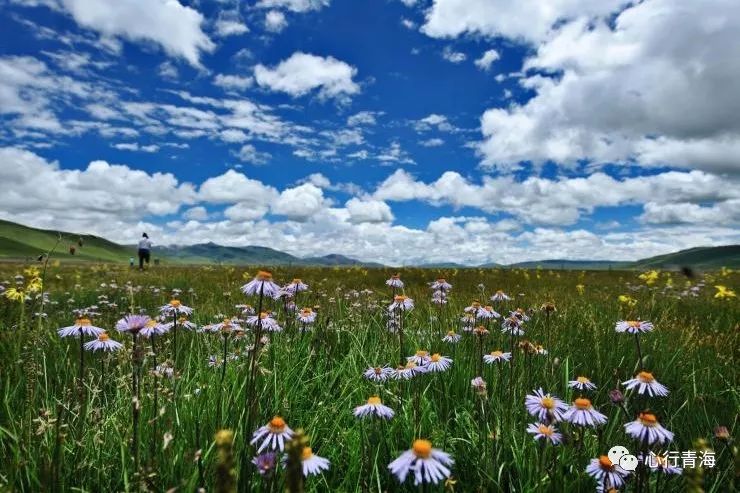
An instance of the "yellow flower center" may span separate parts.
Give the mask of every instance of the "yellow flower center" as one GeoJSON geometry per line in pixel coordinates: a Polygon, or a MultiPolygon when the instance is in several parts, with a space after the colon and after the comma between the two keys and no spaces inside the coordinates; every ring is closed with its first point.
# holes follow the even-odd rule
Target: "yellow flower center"
{"type": "Polygon", "coordinates": [[[646,383],[652,383],[655,379],[652,373],[644,371],[640,371],[642,372],[639,372],[637,377],[641,382],[646,383]]]}
{"type": "Polygon", "coordinates": [[[640,324],[640,322],[638,321],[627,321],[627,323],[630,327],[635,328],[639,328],[640,324]]]}
{"type": "Polygon", "coordinates": [[[426,459],[431,457],[432,449],[432,444],[429,440],[418,439],[413,442],[412,450],[414,454],[419,458],[426,459]]]}
{"type": "Polygon", "coordinates": [[[416,352],[416,356],[419,357],[426,357],[428,356],[428,352],[423,350],[419,350],[416,352]]]}
{"type": "Polygon", "coordinates": [[[294,279],[293,279],[292,283],[295,284],[300,284],[302,282],[300,278],[296,278],[294,279]]]}
{"type": "Polygon", "coordinates": [[[304,308],[300,311],[303,316],[307,316],[313,313],[313,310],[310,308],[304,308]]]}
{"type": "Polygon", "coordinates": [[[445,283],[446,281],[446,279],[444,278],[438,278],[437,281],[439,283],[445,283]]]}
{"type": "Polygon", "coordinates": [[[579,376],[576,380],[580,383],[582,384],[589,383],[590,381],[587,377],[583,376],[579,376]]]}
{"type": "Polygon", "coordinates": [[[538,428],[538,431],[542,434],[547,436],[551,436],[553,433],[553,429],[550,427],[546,425],[540,424],[538,428]]]}
{"type": "Polygon", "coordinates": [[[155,320],[151,319],[150,320],[146,322],[145,327],[150,328],[154,327],[158,324],[157,323],[155,320]]]}
{"type": "Polygon", "coordinates": [[[368,399],[367,404],[373,405],[377,405],[381,404],[381,400],[380,397],[376,396],[372,396],[368,399]]]}
{"type": "Polygon", "coordinates": [[[302,460],[306,460],[312,457],[313,455],[312,448],[310,447],[304,447],[302,451],[302,460]]]}
{"type": "Polygon", "coordinates": [[[272,276],[271,272],[267,271],[259,271],[256,277],[257,277],[258,280],[263,281],[271,280],[272,276]]]}
{"type": "Polygon", "coordinates": [[[181,306],[181,302],[179,300],[175,299],[172,299],[169,304],[173,307],[175,308],[179,308],[181,306]]]}
{"type": "Polygon", "coordinates": [[[592,407],[591,402],[589,399],[583,398],[577,398],[574,403],[575,407],[579,409],[580,410],[587,410],[591,408],[592,407]]]}
{"type": "Polygon", "coordinates": [[[497,358],[497,357],[501,357],[503,354],[503,352],[498,350],[490,352],[490,355],[497,358]]]}
{"type": "Polygon", "coordinates": [[[102,332],[102,333],[98,335],[98,340],[101,342],[105,342],[109,340],[110,339],[109,335],[105,332],[102,332]]]}
{"type": "Polygon", "coordinates": [[[541,405],[545,408],[549,410],[553,410],[555,406],[555,402],[553,398],[548,395],[548,396],[543,397],[541,400],[541,405]]]}
{"type": "Polygon", "coordinates": [[[268,312],[261,312],[260,314],[260,318],[263,319],[264,319],[268,318],[269,314],[268,312]]]}
{"type": "Polygon", "coordinates": [[[274,416],[271,420],[268,425],[269,430],[273,433],[281,433],[285,430],[286,424],[283,418],[279,416],[274,416]]]}
{"type": "Polygon", "coordinates": [[[602,469],[606,470],[610,470],[613,468],[613,464],[611,460],[606,456],[603,455],[599,457],[599,464],[602,469]]]}
{"type": "Polygon", "coordinates": [[[657,419],[655,415],[651,413],[640,413],[638,418],[641,423],[645,426],[652,427],[657,425],[657,419]]]}
{"type": "Polygon", "coordinates": [[[491,312],[493,311],[493,307],[489,305],[486,305],[484,308],[486,311],[491,312]]]}
{"type": "Polygon", "coordinates": [[[81,318],[76,320],[75,325],[80,326],[89,326],[92,324],[91,323],[90,319],[86,318],[81,318]]]}
{"type": "Polygon", "coordinates": [[[408,298],[404,295],[397,295],[395,296],[394,297],[394,301],[399,303],[404,301],[408,298]]]}
{"type": "Polygon", "coordinates": [[[456,334],[456,332],[451,330],[447,332],[447,335],[450,336],[455,336],[456,334]]]}
{"type": "Polygon", "coordinates": [[[437,353],[433,354],[430,358],[432,362],[439,362],[441,358],[441,354],[437,353]]]}
{"type": "Polygon", "coordinates": [[[376,375],[380,375],[382,373],[382,369],[380,367],[376,367],[375,366],[374,371],[376,375]]]}

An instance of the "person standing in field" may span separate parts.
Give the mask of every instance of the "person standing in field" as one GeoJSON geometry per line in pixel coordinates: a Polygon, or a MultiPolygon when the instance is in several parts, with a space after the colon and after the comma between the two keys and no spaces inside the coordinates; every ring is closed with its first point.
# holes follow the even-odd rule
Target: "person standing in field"
{"type": "Polygon", "coordinates": [[[152,243],[148,237],[147,233],[143,233],[141,240],[138,243],[139,270],[144,270],[144,261],[148,265],[150,260],[151,254],[152,243]]]}

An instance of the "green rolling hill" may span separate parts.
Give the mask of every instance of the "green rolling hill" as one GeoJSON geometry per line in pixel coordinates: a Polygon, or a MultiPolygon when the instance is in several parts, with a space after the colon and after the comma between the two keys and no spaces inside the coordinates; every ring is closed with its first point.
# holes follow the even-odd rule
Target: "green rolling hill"
{"type": "Polygon", "coordinates": [[[17,259],[34,258],[52,249],[61,233],[62,238],[55,251],[54,257],[82,260],[90,260],[116,262],[124,262],[134,253],[132,249],[95,236],[52,231],[33,228],[0,219],[0,259],[17,259]],[[71,256],[70,251],[71,244],[75,246],[75,254],[71,256]],[[77,243],[82,239],[82,247],[77,243]]]}
{"type": "Polygon", "coordinates": [[[661,269],[678,268],[686,266],[699,269],[717,269],[723,267],[734,268],[732,269],[740,268],[740,245],[726,245],[728,246],[708,247],[698,247],[640,260],[632,264],[631,268],[644,270],[649,269],[661,269]]]}

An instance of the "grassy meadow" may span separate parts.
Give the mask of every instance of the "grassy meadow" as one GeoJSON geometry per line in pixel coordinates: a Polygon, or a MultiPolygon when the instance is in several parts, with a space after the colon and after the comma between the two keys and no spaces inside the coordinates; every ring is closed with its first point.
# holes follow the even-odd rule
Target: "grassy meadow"
{"type": "MultiPolygon", "coordinates": [[[[0,357],[0,491],[246,491],[284,491],[287,473],[280,466],[273,478],[262,477],[251,462],[257,451],[247,443],[253,432],[279,414],[293,430],[304,429],[314,453],[331,461],[329,470],[290,486],[292,491],[458,491],[597,491],[597,482],[585,472],[589,462],[621,444],[636,454],[641,446],[626,434],[623,426],[645,408],[653,411],[662,425],[676,435],[668,446],[652,446],[653,451],[713,449],[716,466],[684,470],[679,476],[652,471],[639,480],[641,491],[732,491],[737,485],[736,435],[740,405],[737,356],[740,345],[740,306],[735,296],[715,297],[718,285],[737,290],[740,275],[728,271],[708,273],[689,279],[677,273],[638,277],[640,272],[473,269],[400,269],[404,293],[415,301],[415,308],[403,314],[404,348],[399,348],[399,334],[387,331],[386,314],[393,295],[385,282],[395,271],[381,269],[285,267],[272,268],[274,280],[282,285],[300,277],[310,288],[298,295],[297,306],[317,307],[317,321],[304,333],[282,301],[263,301],[285,331],[270,333],[257,353],[254,386],[250,382],[250,347],[255,343],[253,331],[224,335],[177,328],[177,355],[173,332],[156,338],[156,357],[149,339],[138,337],[139,351],[134,353],[132,335],[116,331],[116,321],[131,312],[158,315],[160,307],[175,298],[194,310],[189,319],[199,327],[240,316],[239,304],[258,305],[258,296],[245,296],[239,288],[254,277],[258,268],[203,266],[154,267],[143,273],[113,264],[51,264],[35,273],[16,263],[0,264],[0,357]],[[585,395],[609,421],[594,429],[557,422],[564,443],[543,445],[525,430],[535,420],[524,407],[525,396],[540,387],[569,403],[585,395]],[[451,479],[435,485],[413,486],[413,474],[401,485],[387,466],[421,436],[452,456],[451,479]],[[375,384],[362,376],[369,367],[397,364],[418,350],[440,353],[454,360],[449,370],[375,384]],[[80,347],[77,337],[60,338],[56,330],[71,325],[82,309],[94,313],[89,318],[125,347],[114,353],[84,351],[83,388],[79,387],[80,347]],[[460,317],[474,299],[504,315],[520,307],[531,317],[522,326],[525,335],[513,338],[501,333],[501,320],[479,321],[491,333],[480,337],[464,331],[460,317]],[[621,383],[634,377],[639,368],[635,336],[614,331],[618,320],[652,321],[656,330],[639,336],[643,365],[671,392],[665,397],[649,397],[627,391],[621,383]],[[357,419],[352,411],[375,394],[396,413],[392,420],[357,419]],[[432,304],[429,283],[442,276],[452,285],[446,306],[432,304]],[[510,351],[514,339],[513,361],[483,365],[481,355],[495,350],[510,351]],[[567,384],[584,375],[598,387],[593,391],[577,391],[567,384]],[[623,406],[612,403],[609,392],[618,388],[627,396],[623,406]],[[463,336],[457,345],[441,341],[450,329],[463,336]],[[481,375],[487,384],[485,393],[472,389],[471,380],[481,375]],[[511,301],[487,301],[499,289],[513,297],[511,301]],[[233,430],[233,445],[224,433],[217,447],[214,437],[221,429],[233,430]],[[730,438],[714,436],[717,426],[726,426],[730,438]],[[131,404],[137,374],[139,400],[131,404]],[[557,309],[549,314],[541,307],[550,301],[557,309]]],[[[622,491],[638,491],[637,474],[630,474],[622,491]]]]}

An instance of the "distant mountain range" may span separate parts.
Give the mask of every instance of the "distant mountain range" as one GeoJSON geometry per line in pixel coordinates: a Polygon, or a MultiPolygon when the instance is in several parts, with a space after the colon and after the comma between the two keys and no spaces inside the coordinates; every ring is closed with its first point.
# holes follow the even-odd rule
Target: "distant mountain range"
{"type": "MultiPolygon", "coordinates": [[[[34,258],[53,248],[60,233],[63,238],[56,251],[56,257],[84,261],[125,262],[135,253],[135,246],[121,245],[96,236],[38,229],[7,221],[0,220],[0,260],[12,260],[34,258]],[[74,246],[74,256],[69,250],[74,246]]],[[[153,256],[168,264],[204,264],[215,263],[237,265],[353,266],[384,267],[381,263],[364,262],[341,255],[331,254],[319,257],[302,258],[274,249],[258,246],[235,247],[218,245],[213,243],[185,246],[158,246],[154,248],[153,256]]],[[[665,269],[687,267],[706,270],[715,269],[725,266],[731,268],[740,268],[740,244],[715,247],[699,247],[639,260],[635,262],[551,259],[524,262],[508,265],[490,263],[476,267],[566,269],[586,270],[625,269],[665,269]]],[[[451,262],[423,264],[418,267],[437,268],[460,268],[473,267],[451,262]]]]}

